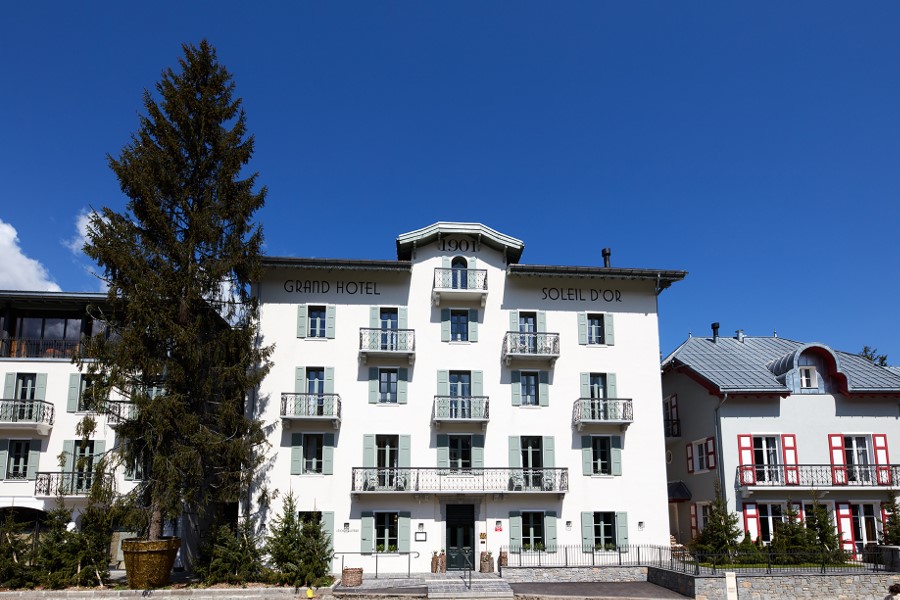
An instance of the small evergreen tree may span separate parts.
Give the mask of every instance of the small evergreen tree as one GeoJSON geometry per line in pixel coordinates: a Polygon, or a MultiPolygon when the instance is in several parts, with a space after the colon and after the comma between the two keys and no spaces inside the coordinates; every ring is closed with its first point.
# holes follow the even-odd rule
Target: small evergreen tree
{"type": "MultiPolygon", "coordinates": [[[[708,556],[709,560],[720,562],[724,559],[727,560],[734,556],[738,545],[737,541],[742,532],[738,525],[739,518],[737,514],[728,511],[726,500],[721,492],[720,484],[717,480],[714,485],[714,500],[710,507],[708,518],[702,530],[690,544],[692,551],[700,557],[708,556]]],[[[705,557],[700,560],[707,560],[705,557]]]]}
{"type": "Polygon", "coordinates": [[[300,567],[300,559],[302,552],[301,541],[303,528],[299,518],[295,496],[291,490],[284,500],[281,513],[273,518],[266,544],[266,549],[272,565],[276,568],[275,578],[277,583],[291,585],[298,587],[304,583],[300,567]]]}
{"type": "Polygon", "coordinates": [[[38,580],[42,586],[52,589],[58,589],[72,584],[75,579],[78,562],[78,550],[74,532],[68,530],[72,515],[72,510],[64,506],[60,500],[57,507],[47,512],[46,529],[41,533],[35,556],[35,564],[38,571],[38,580]]]}
{"type": "Polygon", "coordinates": [[[802,522],[799,512],[793,503],[788,499],[787,507],[783,515],[783,520],[775,522],[774,540],[769,548],[774,560],[780,564],[799,564],[811,561],[815,563],[815,557],[810,554],[810,537],[809,532],[802,522]]]}
{"type": "Polygon", "coordinates": [[[30,588],[35,586],[35,574],[32,565],[31,546],[25,538],[26,533],[21,525],[16,522],[12,514],[8,514],[0,525],[0,587],[13,588],[30,588]]]}
{"type": "Polygon", "coordinates": [[[883,527],[883,536],[882,543],[886,545],[900,545],[900,512],[898,512],[896,492],[893,488],[889,488],[886,506],[889,512],[883,527]]]}
{"type": "Polygon", "coordinates": [[[305,586],[321,585],[323,578],[329,575],[330,571],[332,550],[330,536],[325,530],[320,519],[312,518],[303,521],[300,544],[300,566],[299,573],[300,579],[305,586]]]}
{"type": "Polygon", "coordinates": [[[744,565],[752,565],[761,564],[766,562],[766,557],[762,550],[749,534],[745,533],[744,537],[738,545],[738,547],[735,558],[735,562],[744,565]]]}
{"type": "Polygon", "coordinates": [[[836,531],[833,519],[826,507],[819,502],[818,496],[813,496],[812,510],[806,514],[806,525],[811,543],[821,555],[822,559],[827,562],[842,562],[843,556],[840,540],[836,531]]]}
{"type": "Polygon", "coordinates": [[[263,567],[259,536],[253,520],[249,518],[240,520],[235,527],[225,524],[214,527],[214,533],[207,540],[195,569],[195,573],[206,584],[226,583],[240,584],[265,580],[265,571],[263,567]]]}

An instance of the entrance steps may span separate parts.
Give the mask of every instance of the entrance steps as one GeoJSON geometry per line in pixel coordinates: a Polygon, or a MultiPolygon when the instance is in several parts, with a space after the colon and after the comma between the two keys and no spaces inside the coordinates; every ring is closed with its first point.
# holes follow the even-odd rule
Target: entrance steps
{"type": "Polygon", "coordinates": [[[507,599],[512,600],[515,596],[513,591],[509,584],[495,574],[471,573],[471,586],[468,572],[450,572],[442,574],[426,574],[426,582],[429,600],[488,600],[507,599]]]}

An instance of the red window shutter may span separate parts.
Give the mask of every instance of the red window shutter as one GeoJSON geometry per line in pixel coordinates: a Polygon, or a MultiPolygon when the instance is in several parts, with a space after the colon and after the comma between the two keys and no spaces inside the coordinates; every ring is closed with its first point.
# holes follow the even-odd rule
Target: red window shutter
{"type": "Polygon", "coordinates": [[[836,511],[836,519],[841,548],[846,551],[855,552],[855,541],[853,537],[852,518],[851,508],[849,503],[837,503],[835,507],[836,511]]]}
{"type": "Polygon", "coordinates": [[[740,485],[752,485],[756,483],[756,475],[754,467],[752,436],[747,434],[738,434],[738,445],[740,465],[740,485]]]}
{"type": "Polygon", "coordinates": [[[708,437],[705,442],[706,458],[706,462],[708,470],[714,470],[716,467],[716,458],[715,437],[708,437]]]}
{"type": "Polygon", "coordinates": [[[670,418],[674,420],[678,420],[678,410],[677,395],[672,395],[670,401],[670,418]]]}
{"type": "Polygon", "coordinates": [[[696,503],[690,503],[690,516],[691,538],[695,539],[699,531],[698,524],[698,508],[696,503]]]}
{"type": "Polygon", "coordinates": [[[888,452],[887,439],[886,434],[872,434],[875,461],[876,465],[876,474],[878,485],[892,485],[892,479],[891,470],[888,452]]]}
{"type": "Polygon", "coordinates": [[[798,485],[800,482],[798,463],[798,455],[795,434],[782,434],[782,447],[785,481],[787,485],[798,485]]]}
{"type": "Polygon", "coordinates": [[[757,503],[745,503],[743,506],[744,526],[744,530],[750,537],[751,541],[755,541],[759,539],[759,517],[757,503]]]}
{"type": "Polygon", "coordinates": [[[690,473],[694,473],[694,468],[693,445],[689,442],[686,446],[686,450],[687,472],[690,473]]]}
{"type": "Polygon", "coordinates": [[[838,485],[846,485],[848,481],[845,462],[843,436],[842,434],[828,434],[829,446],[829,451],[832,468],[832,476],[833,484],[838,485]]]}

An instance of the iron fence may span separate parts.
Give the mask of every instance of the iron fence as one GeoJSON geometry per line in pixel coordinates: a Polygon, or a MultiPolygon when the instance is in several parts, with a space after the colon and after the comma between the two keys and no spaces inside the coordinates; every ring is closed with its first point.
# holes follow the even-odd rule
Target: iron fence
{"type": "Polygon", "coordinates": [[[503,356],[512,356],[558,357],[560,353],[559,333],[531,332],[510,332],[505,333],[503,347],[503,356]]]}
{"type": "Polygon", "coordinates": [[[415,351],[415,331],[411,329],[391,329],[369,328],[360,328],[360,350],[374,352],[387,352],[410,353],[415,351]]]}
{"type": "Polygon", "coordinates": [[[28,423],[52,425],[54,421],[55,411],[54,406],[50,403],[39,400],[11,400],[5,399],[0,401],[0,422],[5,423],[28,423]]]}
{"type": "Polygon", "coordinates": [[[468,290],[487,291],[487,270],[481,269],[439,268],[435,268],[434,281],[434,289],[441,290],[468,290]]]}
{"type": "Polygon", "coordinates": [[[482,421],[489,421],[489,398],[482,396],[439,396],[434,397],[432,420],[459,421],[473,420],[482,421]]]}
{"type": "Polygon", "coordinates": [[[742,487],[751,486],[798,486],[811,487],[834,486],[861,487],[888,487],[900,481],[900,465],[837,465],[827,464],[775,465],[745,465],[735,468],[738,485],[742,487]]]}
{"type": "Polygon", "coordinates": [[[281,393],[281,417],[315,418],[317,417],[341,419],[341,399],[339,394],[315,393],[281,393]]]}
{"type": "Polygon", "coordinates": [[[506,492],[525,493],[568,492],[568,468],[542,468],[538,469],[516,468],[383,468],[357,467],[352,470],[352,492],[383,493],[405,492],[410,493],[502,493],[506,492]]]}
{"type": "Polygon", "coordinates": [[[633,422],[633,407],[631,399],[614,399],[580,398],[574,402],[573,411],[573,421],[576,426],[585,423],[620,422],[633,422]]]}

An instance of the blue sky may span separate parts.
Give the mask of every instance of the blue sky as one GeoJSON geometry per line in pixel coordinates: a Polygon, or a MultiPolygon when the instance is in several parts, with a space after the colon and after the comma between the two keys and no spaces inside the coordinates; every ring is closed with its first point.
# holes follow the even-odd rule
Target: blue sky
{"type": "Polygon", "coordinates": [[[105,155],[118,153],[138,126],[142,95],[181,54],[181,43],[208,38],[234,77],[257,145],[252,165],[270,192],[260,216],[270,255],[371,258],[394,258],[396,235],[441,220],[478,221],[526,242],[523,263],[601,265],[601,247],[611,246],[613,266],[684,269],[691,274],[660,297],[661,347],[668,353],[689,334],[708,335],[711,321],[720,321],[723,331],[821,341],[848,352],[872,344],[900,365],[900,319],[897,308],[900,165],[900,2],[665,2],[296,2],[11,3],[4,8],[0,142],[0,288],[56,286],[66,290],[97,290],[88,261],[77,249],[78,217],[90,207],[125,205],[105,155]]]}

